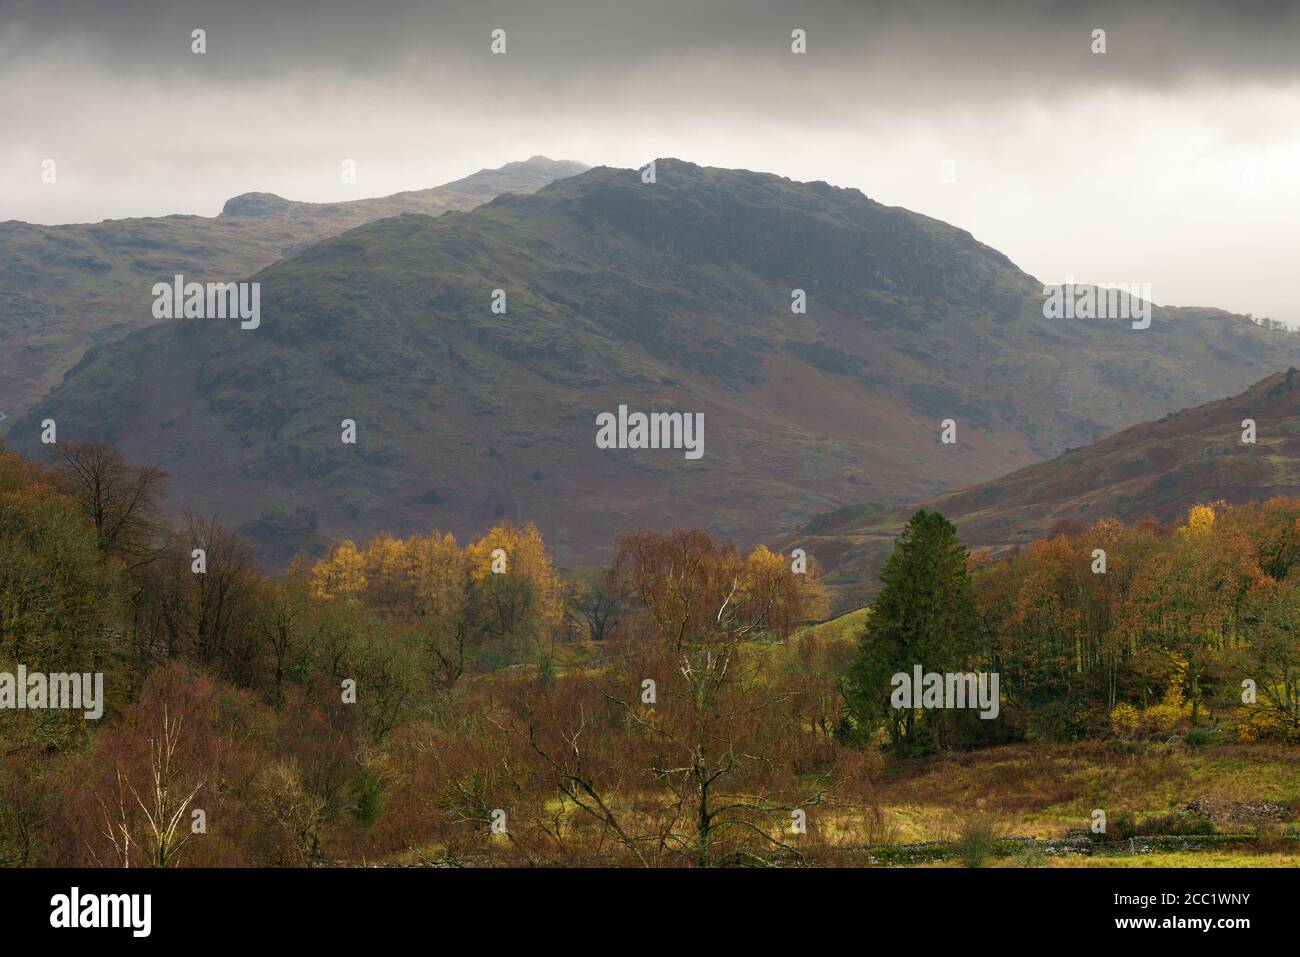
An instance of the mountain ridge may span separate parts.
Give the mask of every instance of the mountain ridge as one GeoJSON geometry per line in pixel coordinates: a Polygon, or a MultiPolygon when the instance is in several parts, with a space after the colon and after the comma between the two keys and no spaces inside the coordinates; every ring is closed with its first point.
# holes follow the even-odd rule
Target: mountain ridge
{"type": "Polygon", "coordinates": [[[9,221],[0,224],[0,410],[14,418],[58,382],[89,347],[154,322],[147,293],[155,281],[169,281],[174,274],[214,281],[238,280],[309,244],[369,221],[413,210],[434,214],[481,204],[506,191],[527,191],[586,167],[578,163],[534,157],[425,190],[339,203],[302,203],[266,193],[246,193],[228,200],[221,216],[209,217],[185,214],[49,226],[9,221]]]}

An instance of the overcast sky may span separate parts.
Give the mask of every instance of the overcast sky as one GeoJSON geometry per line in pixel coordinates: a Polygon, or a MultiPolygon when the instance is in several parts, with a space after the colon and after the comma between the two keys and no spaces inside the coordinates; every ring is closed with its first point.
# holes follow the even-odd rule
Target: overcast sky
{"type": "Polygon", "coordinates": [[[763,2],[759,0],[368,2],[80,2],[0,0],[0,218],[57,223],[182,212],[215,215],[229,195],[256,190],[323,202],[426,187],[534,154],[630,168],[662,155],[856,187],[878,201],[914,209],[966,228],[1044,281],[1149,282],[1159,304],[1218,306],[1300,323],[1300,299],[1293,289],[1300,241],[1300,2],[1221,2],[763,2]],[[506,30],[507,54],[490,54],[492,29],[506,30]],[[806,30],[808,53],[791,54],[791,30],[806,30]],[[356,160],[357,183],[339,182],[343,159],[356,160]],[[191,32],[206,29],[207,54],[191,53],[191,32]],[[56,160],[57,183],[40,182],[44,159],[56,160]],[[1106,30],[1106,53],[1091,53],[1094,29],[1106,30]]]}

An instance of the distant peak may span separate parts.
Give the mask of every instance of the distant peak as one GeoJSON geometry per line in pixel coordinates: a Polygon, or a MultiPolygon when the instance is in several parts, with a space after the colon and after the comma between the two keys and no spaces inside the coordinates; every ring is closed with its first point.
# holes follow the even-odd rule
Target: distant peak
{"type": "Polygon", "coordinates": [[[232,197],[224,204],[221,216],[239,216],[264,218],[283,211],[292,205],[291,201],[272,193],[260,192],[251,192],[232,197]]]}
{"type": "Polygon", "coordinates": [[[590,168],[587,164],[572,160],[555,160],[541,154],[536,154],[523,161],[516,161],[505,164],[504,169],[523,167],[531,167],[549,170],[558,170],[572,173],[585,171],[590,168]]]}

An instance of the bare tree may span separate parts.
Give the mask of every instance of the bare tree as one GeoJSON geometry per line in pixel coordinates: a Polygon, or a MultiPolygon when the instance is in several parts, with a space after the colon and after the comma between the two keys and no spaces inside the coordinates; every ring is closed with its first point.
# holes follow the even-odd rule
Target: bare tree
{"type": "Polygon", "coordinates": [[[191,555],[195,549],[203,550],[206,569],[202,574],[194,574],[194,597],[190,625],[196,652],[201,661],[208,663],[220,662],[229,650],[231,635],[240,614],[248,611],[256,576],[246,544],[223,526],[218,518],[202,519],[187,510],[186,519],[191,555]]]}
{"type": "Polygon", "coordinates": [[[130,867],[133,860],[141,857],[159,868],[174,864],[194,832],[185,826],[190,806],[206,782],[206,775],[201,775],[193,786],[187,789],[180,785],[176,759],[182,731],[182,718],[170,716],[168,704],[162,705],[161,728],[151,737],[147,787],[143,796],[129,776],[119,768],[116,773],[116,792],[112,804],[99,797],[104,823],[103,835],[110,843],[120,866],[130,867]],[[144,814],[143,835],[133,825],[132,803],[144,814]]]}
{"type": "Polygon", "coordinates": [[[155,467],[130,465],[114,447],[99,443],[68,442],[59,445],[55,472],[60,488],[73,499],[95,528],[98,547],[103,554],[118,553],[134,563],[146,561],[150,558],[150,543],[155,531],[157,506],[162,496],[161,481],[167,473],[155,467]]]}
{"type": "Polygon", "coordinates": [[[590,638],[594,641],[604,641],[619,620],[619,603],[617,594],[609,582],[602,578],[592,583],[580,582],[574,585],[571,599],[573,607],[586,624],[590,638]]]}

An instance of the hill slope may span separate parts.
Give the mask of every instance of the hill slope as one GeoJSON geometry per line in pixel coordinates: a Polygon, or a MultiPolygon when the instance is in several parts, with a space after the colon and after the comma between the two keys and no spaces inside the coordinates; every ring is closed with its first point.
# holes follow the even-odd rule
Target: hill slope
{"type": "Polygon", "coordinates": [[[1149,515],[1168,522],[1182,517],[1192,505],[1221,500],[1236,504],[1278,496],[1300,496],[1300,372],[1293,368],[1263,379],[1243,393],[1133,426],[1101,441],[994,480],[942,495],[915,507],[852,506],[817,517],[788,538],[787,544],[805,546],[829,566],[840,607],[860,603],[872,588],[878,570],[904,523],[916,507],[939,511],[953,521],[967,547],[997,549],[1042,537],[1063,524],[1085,525],[1111,515],[1127,522],[1149,515]],[[1242,443],[1243,420],[1256,422],[1256,443],[1242,443]]]}
{"type": "Polygon", "coordinates": [[[12,431],[16,443],[34,449],[39,419],[56,417],[62,437],[118,441],[129,456],[173,471],[173,500],[244,523],[270,509],[310,509],[319,534],[357,536],[438,526],[465,535],[503,517],[538,521],[564,561],[596,560],[620,528],[695,524],[746,541],[779,534],[823,510],[865,499],[901,504],[1009,471],[1137,421],[1238,389],[1300,356],[1300,341],[1217,311],[1157,309],[1150,330],[1110,320],[1044,320],[1041,284],[961,229],[827,185],[663,159],[656,184],[645,185],[636,171],[598,167],[525,196],[506,196],[467,213],[387,218],[317,244],[262,270],[262,328],[245,332],[229,321],[185,320],[157,325],[93,351],[12,431]],[[704,413],[706,454],[694,462],[678,451],[598,450],[595,417],[622,404],[636,410],[704,413]],[[939,422],[958,420],[958,444],[940,444],[939,422]],[[340,443],[340,421],[357,420],[357,445],[340,443]],[[791,314],[791,290],[807,290],[808,314],[791,314]],[[496,288],[509,296],[505,316],[489,309],[496,288]]]}
{"type": "Polygon", "coordinates": [[[586,169],[582,164],[538,156],[433,188],[378,198],[328,204],[295,202],[265,193],[249,193],[231,199],[217,218],[182,215],[57,226],[41,226],[11,221],[0,223],[0,411],[12,419],[53,386],[91,345],[114,340],[132,330],[152,323],[150,287],[179,273],[200,282],[238,280],[315,241],[377,219],[412,211],[436,216],[448,210],[472,208],[506,192],[530,192],[554,180],[586,169]]]}

